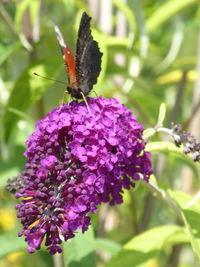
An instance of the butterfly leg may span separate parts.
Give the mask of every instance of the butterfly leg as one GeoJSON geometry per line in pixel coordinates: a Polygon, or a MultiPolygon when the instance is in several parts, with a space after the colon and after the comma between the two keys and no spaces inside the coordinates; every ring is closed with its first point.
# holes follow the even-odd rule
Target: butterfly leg
{"type": "Polygon", "coordinates": [[[91,113],[91,110],[90,109],[87,101],[84,94],[81,92],[80,92],[82,96],[87,108],[89,113],[91,113]]]}
{"type": "Polygon", "coordinates": [[[67,90],[65,90],[63,96],[62,100],[59,111],[61,111],[62,107],[64,104],[66,95],[70,96],[69,95],[69,94],[67,90]]]}
{"type": "Polygon", "coordinates": [[[98,93],[97,95],[96,91],[93,90],[92,92],[94,92],[95,96],[98,97],[98,93]]]}

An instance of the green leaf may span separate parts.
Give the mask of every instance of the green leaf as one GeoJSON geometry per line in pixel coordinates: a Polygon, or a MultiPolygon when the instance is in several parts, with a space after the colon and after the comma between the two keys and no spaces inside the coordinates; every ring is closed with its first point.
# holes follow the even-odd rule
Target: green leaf
{"type": "Polygon", "coordinates": [[[68,267],[86,267],[84,266],[90,267],[94,267],[96,266],[95,259],[95,244],[93,232],[93,228],[90,226],[88,230],[84,233],[83,234],[80,230],[76,235],[76,236],[64,244],[63,249],[64,247],[64,256],[65,262],[68,267]]]}
{"type": "Polygon", "coordinates": [[[145,140],[153,136],[156,132],[157,131],[153,128],[149,128],[145,130],[144,129],[143,135],[143,139],[145,139],[145,140]]]}
{"type": "Polygon", "coordinates": [[[180,148],[176,147],[175,144],[171,143],[172,142],[163,141],[159,141],[157,142],[150,142],[146,145],[146,149],[149,151],[153,152],[156,151],[161,151],[168,152],[166,151],[175,152],[173,153],[181,154],[182,156],[183,153],[180,148]]]}
{"type": "Polygon", "coordinates": [[[171,246],[185,243],[189,243],[190,241],[190,240],[188,236],[185,231],[183,232],[175,233],[177,234],[170,237],[169,238],[167,242],[168,245],[171,246]]]}
{"type": "Polygon", "coordinates": [[[17,42],[13,44],[6,44],[8,45],[2,44],[0,44],[0,65],[12,54],[15,50],[21,46],[21,43],[19,42],[17,42]]]}
{"type": "MultiPolygon", "coordinates": [[[[130,53],[129,49],[127,52],[127,47],[130,45],[129,40],[128,38],[123,38],[115,36],[108,36],[104,37],[105,40],[107,45],[110,46],[119,46],[117,47],[117,51],[115,51],[115,53],[119,51],[119,47],[121,46],[126,48],[125,52],[124,50],[123,53],[128,52],[126,53],[130,53]]],[[[102,36],[104,36],[103,33],[102,36]]],[[[113,47],[112,48],[113,50],[113,47]]]]}
{"type": "Polygon", "coordinates": [[[148,142],[146,146],[146,150],[152,152],[161,152],[174,153],[172,154],[184,161],[184,163],[190,166],[193,171],[194,171],[195,175],[198,175],[197,164],[195,164],[195,163],[189,155],[184,154],[181,148],[176,147],[174,143],[165,141],[159,141],[157,142],[148,142]]]}
{"type": "Polygon", "coordinates": [[[29,5],[29,9],[31,20],[33,26],[35,22],[35,19],[36,21],[38,14],[39,16],[40,2],[41,1],[30,1],[29,5]]]}
{"type": "Polygon", "coordinates": [[[146,149],[149,151],[153,152],[158,151],[168,152],[172,152],[182,157],[187,159],[188,160],[192,161],[192,159],[190,157],[183,153],[183,150],[182,152],[181,148],[176,147],[174,143],[166,141],[160,141],[156,142],[150,142],[146,145],[146,149]]]}
{"type": "Polygon", "coordinates": [[[8,111],[12,112],[12,113],[17,115],[26,121],[31,123],[34,124],[35,123],[32,117],[31,117],[25,113],[16,109],[12,108],[9,108],[8,111]]]}
{"type": "Polygon", "coordinates": [[[18,30],[21,30],[22,25],[21,20],[24,12],[31,2],[31,0],[23,0],[25,1],[21,1],[16,5],[15,18],[15,25],[18,30]]]}
{"type": "Polygon", "coordinates": [[[24,250],[27,248],[27,245],[23,239],[24,238],[21,238],[17,237],[17,233],[15,232],[11,232],[13,233],[5,234],[1,234],[0,239],[0,245],[1,243],[0,250],[0,258],[2,258],[6,256],[11,253],[19,251],[24,250]]]}
{"type": "Polygon", "coordinates": [[[102,238],[97,238],[96,240],[95,238],[96,248],[104,251],[109,252],[113,255],[112,256],[116,255],[120,250],[121,249],[121,245],[120,244],[110,240],[102,238]]]}
{"type": "Polygon", "coordinates": [[[113,4],[120,10],[123,12],[129,24],[131,31],[135,33],[136,29],[136,25],[135,18],[134,14],[131,9],[128,5],[119,0],[112,0],[113,4]]]}
{"type": "Polygon", "coordinates": [[[199,228],[200,222],[200,214],[199,197],[196,199],[182,192],[174,191],[170,191],[169,189],[169,192],[170,196],[174,199],[181,209],[184,221],[187,229],[187,233],[189,236],[193,249],[200,261],[200,226],[199,228]]]}
{"type": "Polygon", "coordinates": [[[73,0],[63,0],[63,4],[64,4],[66,9],[69,13],[73,12],[75,6],[75,2],[77,1],[73,0]]]}
{"type": "Polygon", "coordinates": [[[21,112],[24,112],[40,99],[43,94],[47,88],[53,82],[48,80],[39,78],[33,75],[34,72],[40,73],[41,75],[51,77],[55,77],[58,72],[61,69],[57,66],[56,61],[54,63],[45,61],[45,65],[41,63],[37,63],[28,67],[21,75],[14,86],[6,107],[3,118],[3,122],[4,136],[5,142],[8,142],[12,132],[16,125],[16,124],[20,117],[19,114],[22,114],[21,112]],[[16,111],[17,109],[18,114],[14,113],[9,110],[16,111]]]}
{"type": "Polygon", "coordinates": [[[162,103],[160,106],[158,118],[157,127],[162,127],[163,126],[163,122],[165,118],[166,112],[166,107],[165,103],[162,103]]]}
{"type": "Polygon", "coordinates": [[[148,51],[149,39],[145,24],[145,19],[143,7],[141,1],[135,0],[129,0],[128,3],[128,4],[132,9],[134,12],[136,22],[137,26],[140,43],[140,55],[141,57],[145,57],[146,56],[148,51]]]}
{"type": "MultiPolygon", "coordinates": [[[[176,60],[181,48],[182,48],[182,45],[184,37],[184,23],[182,18],[180,17],[182,16],[176,16],[172,21],[172,28],[174,28],[174,32],[172,37],[170,46],[168,52],[165,57],[156,67],[156,72],[159,73],[163,73],[164,70],[168,69],[169,66],[176,60]]],[[[183,75],[181,70],[181,77],[183,75]]],[[[179,80],[180,82],[180,79],[179,80]]]]}
{"type": "Polygon", "coordinates": [[[181,227],[174,225],[168,225],[164,226],[160,226],[147,231],[137,236],[127,243],[124,247],[124,249],[135,250],[140,250],[147,253],[154,250],[158,250],[162,249],[163,246],[169,237],[173,236],[176,233],[180,232],[184,232],[182,227],[181,227]]]}
{"type": "Polygon", "coordinates": [[[134,266],[138,266],[138,265],[146,262],[155,257],[159,252],[165,245],[170,237],[171,237],[178,233],[184,233],[183,228],[178,226],[172,225],[168,225],[164,226],[161,226],[147,231],[137,236],[127,243],[116,257],[113,258],[109,264],[109,267],[113,267],[134,266]]]}
{"type": "Polygon", "coordinates": [[[147,21],[147,28],[149,32],[152,32],[156,30],[161,25],[165,23],[173,16],[177,13],[186,8],[190,5],[195,4],[199,4],[199,0],[183,0],[179,1],[175,0],[171,0],[166,2],[153,13],[147,21]]]}
{"type": "Polygon", "coordinates": [[[101,70],[100,75],[99,75],[97,84],[94,87],[94,91],[96,86],[97,88],[100,83],[101,85],[101,81],[104,80],[105,75],[107,67],[108,59],[108,54],[107,43],[107,39],[106,35],[99,33],[97,30],[93,29],[92,32],[94,39],[97,41],[100,48],[100,50],[103,54],[101,66],[101,70]]]}

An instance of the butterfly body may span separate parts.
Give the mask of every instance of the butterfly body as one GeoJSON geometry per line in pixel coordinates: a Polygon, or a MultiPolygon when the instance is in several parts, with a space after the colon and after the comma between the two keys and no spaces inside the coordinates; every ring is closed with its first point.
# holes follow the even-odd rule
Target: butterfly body
{"type": "Polygon", "coordinates": [[[67,91],[71,96],[75,98],[80,99],[88,95],[91,91],[94,85],[97,81],[97,79],[101,70],[101,60],[102,54],[99,49],[98,44],[93,38],[91,34],[90,23],[91,18],[84,12],[82,16],[79,28],[78,35],[76,50],[76,56],[74,57],[70,50],[67,46],[61,33],[57,25],[54,26],[57,37],[61,50],[66,67],[66,69],[68,76],[68,80],[69,84],[67,87],[67,91]]]}

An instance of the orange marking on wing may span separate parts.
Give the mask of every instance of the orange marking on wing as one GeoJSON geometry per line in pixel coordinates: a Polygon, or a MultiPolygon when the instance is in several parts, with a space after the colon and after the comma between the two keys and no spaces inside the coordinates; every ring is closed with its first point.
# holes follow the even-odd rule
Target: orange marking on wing
{"type": "Polygon", "coordinates": [[[73,55],[70,50],[66,47],[64,49],[64,58],[65,64],[66,62],[68,77],[70,86],[71,85],[77,85],[76,68],[76,64],[75,59],[73,55]]]}

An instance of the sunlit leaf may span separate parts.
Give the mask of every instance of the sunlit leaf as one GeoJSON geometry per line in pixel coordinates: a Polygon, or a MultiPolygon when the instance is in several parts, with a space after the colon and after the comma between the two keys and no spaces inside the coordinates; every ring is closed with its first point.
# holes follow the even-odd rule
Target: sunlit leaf
{"type": "Polygon", "coordinates": [[[165,141],[161,141],[159,142],[149,142],[146,147],[147,147],[148,150],[152,152],[157,151],[166,151],[166,152],[168,151],[176,153],[182,155],[182,153],[185,158],[185,154],[183,154],[182,150],[176,146],[175,145],[174,143],[165,141]]]}
{"type": "Polygon", "coordinates": [[[165,103],[162,103],[160,106],[158,118],[157,127],[162,127],[163,126],[163,122],[165,118],[166,112],[166,107],[165,103]]]}
{"type": "Polygon", "coordinates": [[[0,247],[0,258],[2,258],[6,256],[11,253],[24,250],[26,249],[27,245],[23,239],[24,238],[18,238],[16,232],[12,232],[14,233],[5,234],[1,234],[0,239],[0,244],[3,244],[0,247]]]}
{"type": "Polygon", "coordinates": [[[37,17],[39,16],[40,2],[41,1],[30,1],[29,4],[29,8],[30,16],[32,24],[33,26],[38,18],[37,17]]]}
{"type": "Polygon", "coordinates": [[[95,261],[95,244],[93,230],[91,226],[90,226],[88,230],[84,233],[83,233],[79,230],[75,237],[65,243],[64,244],[64,254],[65,262],[67,262],[68,266],[73,267],[86,267],[84,266],[90,267],[94,267],[96,266],[95,261]]]}
{"type": "Polygon", "coordinates": [[[174,199],[181,209],[186,227],[187,227],[189,237],[194,251],[200,260],[200,230],[199,226],[200,222],[200,200],[193,202],[193,198],[185,193],[176,191],[173,191],[169,190],[170,196],[174,199]]]}
{"type": "Polygon", "coordinates": [[[143,137],[145,140],[153,136],[156,132],[157,131],[153,128],[147,128],[149,129],[145,129],[145,131],[143,133],[143,137]]]}
{"type": "Polygon", "coordinates": [[[147,28],[149,32],[151,32],[155,31],[158,27],[164,23],[165,23],[173,16],[177,13],[193,4],[198,4],[199,2],[199,0],[183,0],[179,1],[175,0],[172,0],[165,2],[148,18],[147,23],[147,28]]]}
{"type": "Polygon", "coordinates": [[[23,0],[25,1],[21,1],[16,5],[15,20],[15,25],[18,30],[21,30],[21,20],[24,12],[29,5],[32,1],[30,0],[23,0]]]}
{"type": "Polygon", "coordinates": [[[92,33],[94,38],[98,43],[100,50],[103,54],[101,65],[101,70],[100,74],[98,78],[98,82],[97,85],[95,85],[94,88],[95,90],[95,86],[99,86],[98,85],[98,83],[101,83],[101,80],[104,79],[107,67],[108,62],[108,58],[107,37],[104,35],[100,33],[94,29],[93,29],[92,33]]]}
{"type": "Polygon", "coordinates": [[[101,238],[97,238],[96,240],[95,238],[96,248],[107,252],[110,252],[112,256],[116,255],[120,250],[121,249],[121,245],[120,244],[115,242],[111,240],[101,238]]]}
{"type": "Polygon", "coordinates": [[[67,10],[69,10],[69,12],[72,12],[73,11],[75,6],[75,1],[77,0],[63,0],[63,2],[67,10]]]}
{"type": "Polygon", "coordinates": [[[108,266],[111,267],[134,266],[138,266],[140,264],[147,262],[151,259],[154,258],[165,245],[166,244],[168,239],[174,235],[178,233],[184,233],[184,231],[181,227],[173,225],[168,225],[166,226],[162,226],[154,228],[143,233],[139,235],[138,235],[126,244],[124,246],[117,256],[113,258],[113,259],[109,264],[108,266]]]}
{"type": "Polygon", "coordinates": [[[131,41],[127,38],[122,38],[115,36],[106,36],[106,38],[105,39],[108,46],[125,46],[126,48],[127,50],[127,48],[130,44],[129,41],[131,41]]]}

